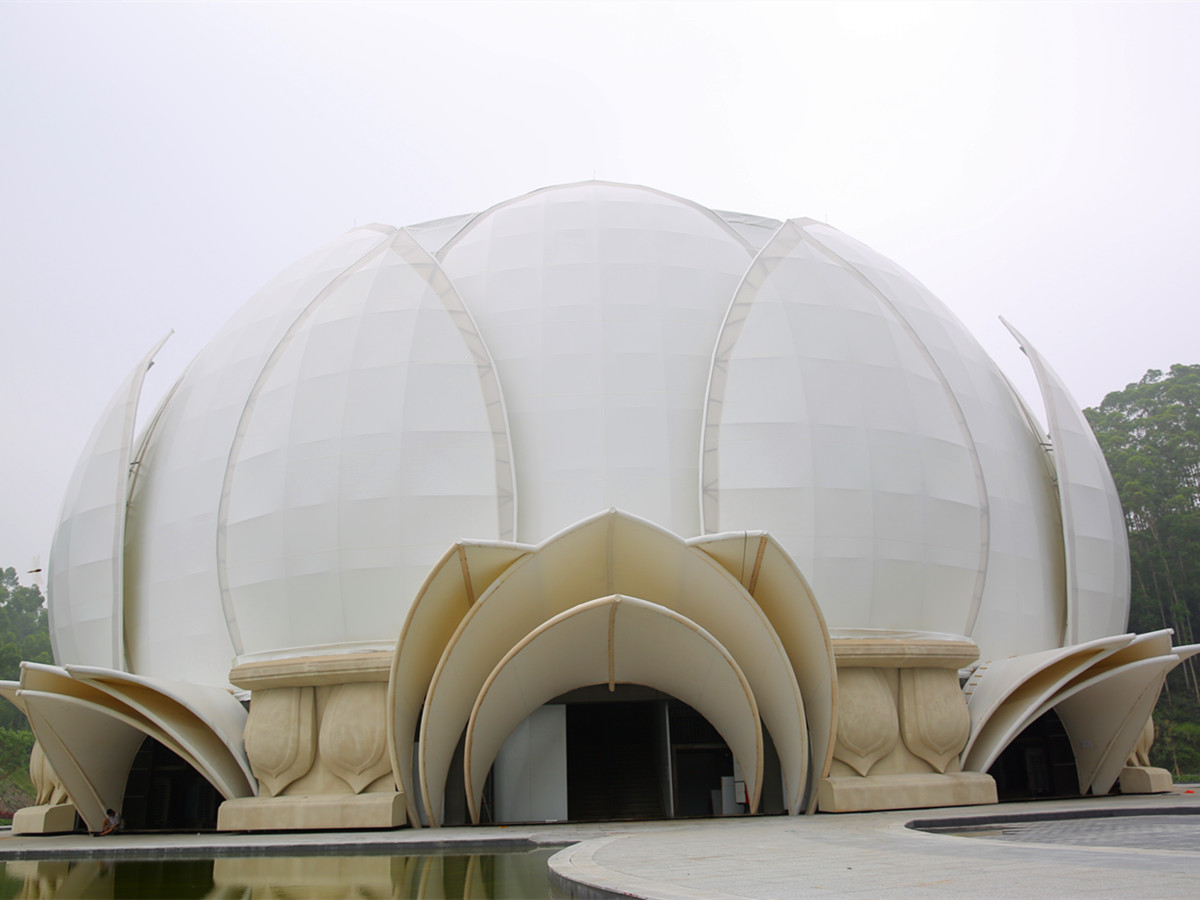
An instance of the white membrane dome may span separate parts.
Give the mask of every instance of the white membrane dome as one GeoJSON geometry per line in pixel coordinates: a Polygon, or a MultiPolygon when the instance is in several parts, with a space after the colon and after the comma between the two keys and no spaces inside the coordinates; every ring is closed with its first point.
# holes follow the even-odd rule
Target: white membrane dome
{"type": "Polygon", "coordinates": [[[1023,403],[979,344],[945,306],[902,269],[824,223],[721,213],[644,187],[591,182],[537,190],[479,214],[408,227],[366,226],[338,238],[279,275],[241,308],[192,363],[134,442],[133,415],[146,359],[105,412],[72,480],[52,552],[50,598],[56,660],[222,686],[235,659],[393,647],[422,579],[456,540],[536,543],[604,509],[617,508],[686,538],[747,530],[771,532],[805,574],[830,626],[968,634],[989,658],[1031,652],[1123,631],[1128,607],[1127,558],[1120,509],[1090,433],[1074,433],[1072,471],[1088,473],[1064,509],[1056,477],[1064,474],[1023,403]],[[1077,534],[1070,509],[1086,511],[1092,527],[1077,534]]]}

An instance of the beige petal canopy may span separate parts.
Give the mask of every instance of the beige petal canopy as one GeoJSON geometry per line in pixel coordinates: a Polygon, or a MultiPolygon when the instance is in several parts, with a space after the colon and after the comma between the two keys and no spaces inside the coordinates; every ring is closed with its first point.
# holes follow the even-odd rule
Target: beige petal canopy
{"type": "Polygon", "coordinates": [[[542,624],[510,650],[491,673],[476,700],[467,727],[464,761],[466,790],[472,820],[478,823],[484,780],[510,731],[543,703],[574,688],[603,683],[630,683],[654,687],[686,702],[711,722],[726,742],[746,777],[751,812],[757,809],[762,782],[763,744],[758,709],[746,678],[728,651],[696,623],[660,605],[618,595],[582,603],[542,624]],[[662,647],[672,647],[669,654],[661,652],[662,647]]]}

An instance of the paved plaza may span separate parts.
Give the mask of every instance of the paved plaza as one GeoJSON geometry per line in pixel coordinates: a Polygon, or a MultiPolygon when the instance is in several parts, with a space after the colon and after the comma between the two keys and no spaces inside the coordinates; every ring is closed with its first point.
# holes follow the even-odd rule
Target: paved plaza
{"type": "Polygon", "coordinates": [[[159,835],[0,837],[0,860],[92,857],[123,858],[329,854],[402,854],[432,849],[475,852],[512,847],[568,845],[551,859],[552,880],[564,895],[576,897],[633,897],[660,900],[719,898],[862,898],[1195,897],[1200,891],[1200,796],[1180,787],[1168,795],[1112,797],[932,810],[672,822],[425,829],[380,832],[159,835]]]}

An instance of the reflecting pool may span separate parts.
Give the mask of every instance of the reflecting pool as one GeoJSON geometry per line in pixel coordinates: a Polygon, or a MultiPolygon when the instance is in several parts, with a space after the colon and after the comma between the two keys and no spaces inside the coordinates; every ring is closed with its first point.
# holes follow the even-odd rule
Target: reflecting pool
{"type": "Polygon", "coordinates": [[[283,900],[287,898],[399,898],[451,900],[550,897],[546,862],[560,847],[470,854],[429,853],[406,856],[367,855],[357,856],[291,856],[221,857],[210,859],[105,860],[11,860],[0,863],[0,898],[115,898],[213,898],[217,900],[283,900]]]}

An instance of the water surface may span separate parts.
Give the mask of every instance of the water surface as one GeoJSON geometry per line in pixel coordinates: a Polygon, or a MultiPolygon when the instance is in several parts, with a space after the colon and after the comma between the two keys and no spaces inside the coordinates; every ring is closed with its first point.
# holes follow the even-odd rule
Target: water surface
{"type": "Polygon", "coordinates": [[[99,898],[212,898],[218,900],[287,900],[291,898],[355,898],[407,898],[428,900],[499,900],[506,898],[547,898],[550,894],[546,863],[559,847],[473,854],[429,853],[410,855],[217,857],[213,859],[102,860],[17,860],[0,863],[0,898],[99,898]]]}

